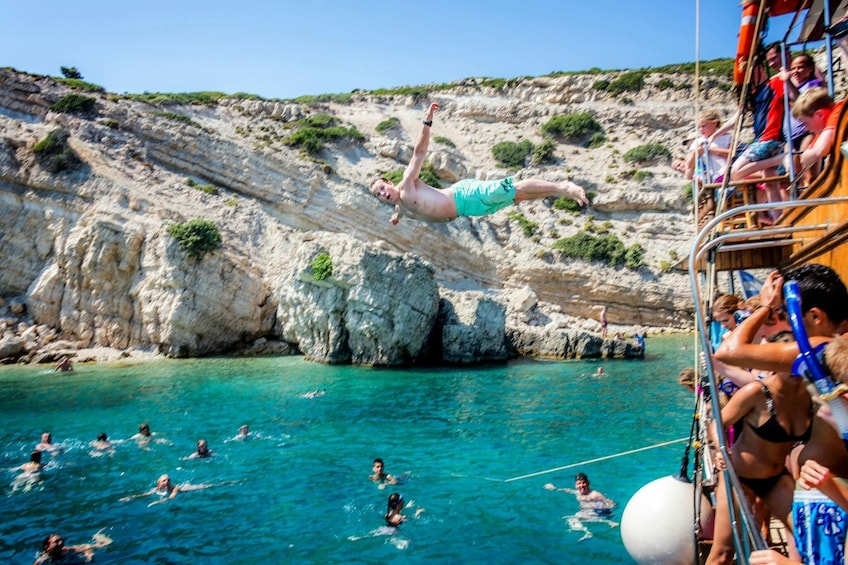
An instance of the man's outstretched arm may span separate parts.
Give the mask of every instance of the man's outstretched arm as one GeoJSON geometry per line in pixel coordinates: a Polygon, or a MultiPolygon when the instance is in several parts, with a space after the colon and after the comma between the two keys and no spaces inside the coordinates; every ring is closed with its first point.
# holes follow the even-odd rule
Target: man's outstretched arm
{"type": "Polygon", "coordinates": [[[430,129],[435,111],[439,109],[439,104],[435,103],[431,103],[425,118],[421,134],[415,146],[413,155],[404,173],[401,183],[402,186],[407,186],[411,189],[414,188],[414,182],[419,176],[427,155],[430,137],[430,129]]]}

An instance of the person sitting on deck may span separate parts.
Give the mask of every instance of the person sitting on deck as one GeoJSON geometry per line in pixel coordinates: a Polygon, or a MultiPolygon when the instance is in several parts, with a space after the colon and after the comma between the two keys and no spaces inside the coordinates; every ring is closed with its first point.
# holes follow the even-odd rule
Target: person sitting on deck
{"type": "Polygon", "coordinates": [[[381,201],[394,206],[395,212],[390,221],[395,226],[402,216],[429,222],[449,222],[460,216],[478,216],[492,214],[514,203],[553,196],[563,196],[573,199],[581,206],[589,204],[584,189],[570,180],[559,184],[534,178],[516,181],[511,177],[499,180],[485,181],[470,179],[463,180],[446,189],[438,189],[423,182],[419,177],[426,158],[434,112],[439,109],[439,104],[432,102],[425,117],[423,130],[415,146],[413,154],[400,182],[396,184],[385,178],[374,179],[370,184],[370,193],[381,201]]]}
{"type": "Polygon", "coordinates": [[[722,122],[720,112],[714,108],[702,111],[698,121],[698,137],[691,144],[690,149],[683,163],[681,172],[689,179],[695,179],[702,182],[710,183],[721,182],[724,175],[730,150],[731,136],[726,133],[713,138],[713,134],[717,131],[722,122]]]}
{"type": "Polygon", "coordinates": [[[820,161],[829,154],[835,141],[838,122],[844,104],[844,100],[835,103],[825,88],[817,87],[806,91],[799,96],[792,108],[792,114],[811,132],[815,134],[807,148],[800,156],[800,165],[802,169],[809,167],[818,175],[820,161]]]}
{"type": "MultiPolygon", "coordinates": [[[[759,55],[752,71],[752,83],[756,85],[746,99],[753,117],[754,140],[733,163],[730,173],[730,181],[775,176],[786,151],[786,146],[784,130],[784,104],[783,100],[785,84],[778,74],[768,79],[762,64],[763,57],[759,55]]],[[[783,200],[779,182],[769,182],[762,186],[765,192],[765,200],[758,192],[758,201],[779,202],[783,200]]],[[[713,134],[711,140],[731,130],[741,116],[737,113],[713,134]]],[[[771,224],[781,213],[774,212],[770,215],[761,215],[761,223],[771,224]]]]}

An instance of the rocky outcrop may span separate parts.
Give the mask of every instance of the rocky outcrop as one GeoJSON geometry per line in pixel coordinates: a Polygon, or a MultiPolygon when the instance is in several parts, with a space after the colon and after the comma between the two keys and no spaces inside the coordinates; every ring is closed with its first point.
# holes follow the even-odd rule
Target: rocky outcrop
{"type": "MultiPolygon", "coordinates": [[[[51,112],[50,105],[72,90],[52,79],[0,69],[0,297],[4,298],[0,360],[49,360],[67,349],[106,347],[187,356],[240,351],[298,351],[320,362],[389,365],[422,362],[500,360],[517,353],[560,357],[629,354],[596,342],[594,320],[599,304],[607,304],[611,325],[687,329],[692,323],[687,279],[658,267],[672,256],[684,256],[691,233],[689,207],[667,162],[633,166],[620,158],[628,148],[650,141],[674,147],[691,125],[692,104],[686,91],[661,92],[650,86],[626,104],[591,88],[597,77],[566,76],[519,79],[498,90],[472,78],[433,95],[441,104],[429,158],[444,184],[466,177],[495,178],[512,174],[493,161],[491,146],[505,140],[543,141],[539,129],[553,115],[591,111],[607,132],[609,143],[594,150],[559,142],[554,165],[530,166],[517,174],[556,181],[571,177],[597,193],[594,207],[581,215],[555,209],[550,201],[530,201],[510,210],[538,227],[531,237],[506,212],[434,226],[405,219],[396,228],[387,223],[392,212],[366,194],[371,177],[406,165],[420,128],[422,101],[410,96],[353,95],[351,104],[327,102],[311,106],[290,102],[226,99],[212,106],[157,105],[97,92],[95,109],[85,114],[51,112]],[[643,245],[646,265],[635,271],[567,258],[552,247],[554,240],[600,226],[629,245],[643,245]],[[329,145],[316,157],[307,157],[283,143],[290,121],[324,112],[365,134],[363,142],[329,145]],[[168,223],[206,218],[220,228],[224,246],[199,260],[187,258],[167,231],[168,223]],[[67,171],[53,168],[34,151],[37,144],[59,129],[80,165],[67,171]],[[311,260],[323,249],[333,259],[333,276],[319,281],[311,274],[311,260]],[[386,135],[375,132],[376,124],[393,116],[399,125],[386,135]],[[524,292],[533,296],[529,310],[512,296],[524,292]],[[645,172],[640,183],[632,180],[634,167],[645,172]],[[204,193],[191,185],[213,187],[204,193]]],[[[716,89],[715,104],[728,104],[729,96],[716,89]]]]}

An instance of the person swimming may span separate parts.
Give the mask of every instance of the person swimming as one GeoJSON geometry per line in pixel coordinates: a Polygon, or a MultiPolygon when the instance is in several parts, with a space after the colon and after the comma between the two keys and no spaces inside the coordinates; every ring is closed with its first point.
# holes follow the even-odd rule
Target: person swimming
{"type": "Polygon", "coordinates": [[[115,453],[115,450],[112,443],[105,432],[98,433],[97,439],[90,442],[89,445],[92,449],[89,453],[90,456],[95,457],[99,457],[107,454],[111,456],[115,453]]]}
{"type": "Polygon", "coordinates": [[[20,490],[27,492],[41,479],[41,472],[45,466],[42,462],[42,452],[36,450],[31,453],[29,462],[23,464],[17,467],[10,469],[10,471],[22,471],[14,479],[11,486],[13,492],[20,490]]]}

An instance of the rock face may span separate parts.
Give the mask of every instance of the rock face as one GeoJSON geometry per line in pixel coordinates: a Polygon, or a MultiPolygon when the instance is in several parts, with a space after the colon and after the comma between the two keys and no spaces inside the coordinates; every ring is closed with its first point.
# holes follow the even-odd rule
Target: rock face
{"type": "MultiPolygon", "coordinates": [[[[50,106],[72,90],[53,79],[0,68],[0,362],[50,360],[63,351],[99,347],[154,352],[177,357],[241,351],[298,351],[320,362],[392,365],[420,362],[501,360],[515,354],[560,357],[632,354],[595,339],[597,310],[606,303],[611,326],[689,329],[692,311],[687,280],[662,266],[686,254],[692,232],[689,205],[667,160],[639,165],[621,160],[628,149],[644,143],[662,143],[675,151],[694,121],[689,91],[656,89],[659,77],[649,76],[647,88],[624,102],[592,88],[599,75],[523,78],[497,90],[470,79],[433,95],[443,108],[437,113],[429,158],[445,185],[461,178],[538,177],[554,181],[570,178],[597,193],[592,208],[577,215],[553,208],[551,199],[530,201],[488,217],[459,219],[448,224],[426,224],[405,219],[396,228],[387,223],[391,211],[366,194],[372,177],[407,165],[426,101],[404,96],[354,94],[350,103],[325,102],[314,105],[228,98],[211,105],[157,105],[105,93],[83,93],[95,99],[95,109],[84,114],[51,112],[50,106]],[[541,143],[540,127],[553,116],[590,111],[606,131],[608,142],[595,150],[557,141],[554,165],[531,165],[518,173],[502,169],[492,157],[492,146],[501,141],[526,139],[541,143]],[[646,265],[633,271],[565,257],[551,244],[580,231],[615,234],[627,246],[642,245],[646,265]],[[330,144],[312,158],[283,143],[292,121],[323,113],[364,134],[365,141],[330,144]],[[168,224],[203,218],[220,228],[223,246],[199,259],[188,258],[167,231],[168,224]],[[316,281],[310,263],[322,250],[332,258],[333,276],[316,281]],[[51,156],[43,147],[51,134],[64,141],[66,152],[51,156]],[[385,134],[376,131],[377,124],[394,117],[400,125],[385,134]],[[527,236],[516,216],[535,224],[535,235],[527,236]]],[[[729,109],[730,95],[717,88],[709,94],[716,105],[729,109]]]]}

